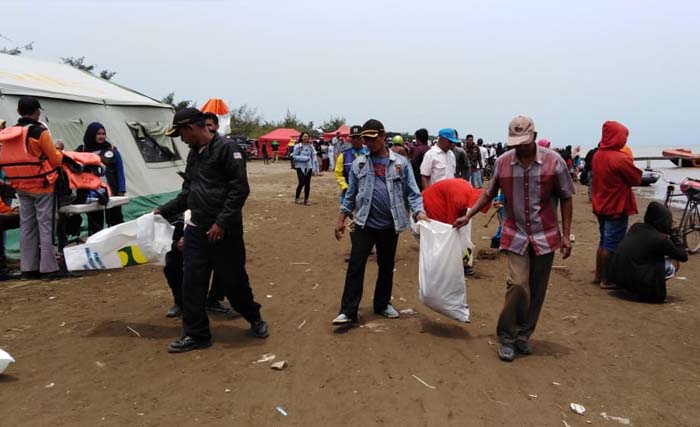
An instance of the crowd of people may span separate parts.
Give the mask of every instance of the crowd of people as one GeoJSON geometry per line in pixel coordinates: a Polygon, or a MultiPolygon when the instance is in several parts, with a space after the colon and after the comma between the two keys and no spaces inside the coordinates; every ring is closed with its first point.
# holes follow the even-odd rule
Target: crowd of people
{"type": "MultiPolygon", "coordinates": [[[[540,140],[533,119],[518,115],[509,123],[507,143],[486,144],[469,133],[463,142],[454,128],[441,128],[432,144],[427,129],[418,129],[409,144],[400,136],[388,137],[382,121],[373,119],[351,127],[347,141],[338,135],[319,153],[308,133],[302,133],[288,154],[297,179],[294,203],[310,206],[311,178],[325,170],[332,170],[339,187],[338,215],[333,233],[339,241],[348,230],[351,247],[338,314],[331,323],[338,328],[358,324],[367,261],[371,251],[376,250],[378,269],[373,301],[374,313],[389,318],[401,317],[392,303],[393,273],[400,232],[407,230],[412,222],[441,221],[459,229],[468,224],[475,215],[497,209],[500,224],[495,245],[507,259],[505,301],[498,321],[499,357],[506,362],[533,352],[530,339],[536,328],[544,301],[555,252],[560,251],[564,259],[572,255],[571,229],[577,168],[589,168],[593,212],[601,227],[594,280],[604,289],[624,288],[646,301],[663,302],[666,296],[665,281],[678,271],[679,263],[688,260],[685,250],[673,228],[671,212],[663,205],[651,202],[642,222],[628,229],[629,216],[638,213],[632,187],[640,184],[641,175],[626,147],[628,129],[618,122],[605,122],[599,147],[582,166],[579,148],[553,151],[548,140],[540,140]]],[[[165,275],[175,302],[165,315],[182,318],[182,335],[168,346],[168,352],[179,353],[208,347],[213,343],[207,312],[237,312],[249,322],[252,336],[266,338],[270,330],[254,297],[247,273],[242,211],[249,194],[245,152],[237,143],[219,134],[217,117],[189,107],[177,112],[166,135],[179,138],[190,147],[181,191],[175,199],[153,210],[176,225],[172,248],[166,258],[165,275]],[[230,308],[221,302],[227,297],[230,308]]],[[[54,142],[48,129],[39,121],[41,107],[37,99],[23,96],[18,103],[19,122],[0,132],[0,163],[7,181],[19,197],[19,211],[10,207],[12,202],[0,206],[0,223],[6,224],[3,215],[18,215],[20,231],[21,269],[23,277],[52,276],[60,272],[52,242],[60,167],[69,156],[54,142]]],[[[98,121],[88,125],[79,151],[96,154],[107,169],[104,179],[112,194],[126,194],[123,160],[116,147],[107,140],[107,131],[98,121]]],[[[124,221],[120,211],[89,214],[87,227],[92,231],[124,221]]],[[[473,273],[473,255],[469,247],[460,260],[466,277],[473,273]]],[[[91,199],[93,189],[82,196],[91,199]]]]}

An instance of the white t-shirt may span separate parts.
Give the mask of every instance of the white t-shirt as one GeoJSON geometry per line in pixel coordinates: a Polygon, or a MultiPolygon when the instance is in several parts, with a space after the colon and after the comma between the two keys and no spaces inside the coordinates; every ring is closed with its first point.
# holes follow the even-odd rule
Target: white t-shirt
{"type": "MultiPolygon", "coordinates": [[[[488,152],[487,148],[482,145],[483,146],[479,146],[480,151],[483,165],[486,165],[488,157],[488,152]]],[[[478,167],[477,165],[477,169],[479,169],[478,167]]]]}
{"type": "Polygon", "coordinates": [[[456,159],[452,150],[445,152],[436,145],[425,153],[424,158],[420,167],[420,173],[424,176],[429,176],[431,185],[445,179],[450,179],[455,177],[456,163],[456,159]]]}

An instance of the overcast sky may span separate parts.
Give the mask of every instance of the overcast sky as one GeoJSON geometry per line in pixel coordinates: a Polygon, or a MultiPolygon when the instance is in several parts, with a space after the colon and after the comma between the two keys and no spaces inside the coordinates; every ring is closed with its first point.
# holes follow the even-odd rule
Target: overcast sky
{"type": "Polygon", "coordinates": [[[372,117],[383,121],[388,130],[411,131],[425,126],[434,134],[440,127],[452,127],[491,141],[505,140],[508,121],[517,113],[532,116],[541,135],[560,147],[567,144],[589,146],[598,142],[603,121],[615,118],[630,127],[630,145],[682,146],[700,143],[700,1],[553,1],[457,0],[249,1],[35,1],[2,1],[0,33],[12,41],[0,42],[8,47],[33,41],[36,49],[25,56],[57,62],[61,56],[85,56],[88,62],[118,72],[114,81],[159,99],[174,90],[178,99],[195,99],[200,106],[210,97],[219,97],[236,106],[246,103],[255,107],[267,119],[280,119],[288,108],[304,120],[319,124],[331,115],[344,115],[352,125],[372,117]]]}

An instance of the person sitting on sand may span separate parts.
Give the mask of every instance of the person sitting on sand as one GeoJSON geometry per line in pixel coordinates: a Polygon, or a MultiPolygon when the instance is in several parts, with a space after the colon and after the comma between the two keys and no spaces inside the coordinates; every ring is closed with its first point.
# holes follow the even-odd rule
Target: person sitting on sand
{"type": "Polygon", "coordinates": [[[646,211],[643,222],[637,223],[632,226],[618,247],[609,264],[608,277],[620,287],[629,291],[643,301],[655,303],[663,303],[666,298],[666,281],[674,276],[678,272],[680,262],[687,262],[688,256],[685,247],[676,230],[672,229],[673,216],[668,208],[657,202],[651,202],[646,211]]]}

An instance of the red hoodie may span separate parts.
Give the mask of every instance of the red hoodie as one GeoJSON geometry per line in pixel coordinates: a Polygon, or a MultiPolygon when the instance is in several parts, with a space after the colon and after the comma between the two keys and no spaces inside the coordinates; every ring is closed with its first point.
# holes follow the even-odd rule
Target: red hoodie
{"type": "Polygon", "coordinates": [[[630,157],[620,150],[625,146],[629,132],[625,126],[615,121],[608,121],[603,124],[602,137],[599,145],[599,149],[594,156],[592,162],[593,177],[592,184],[592,202],[594,214],[614,217],[619,216],[628,216],[638,213],[635,196],[632,191],[632,187],[641,185],[642,171],[637,168],[630,157]]]}

